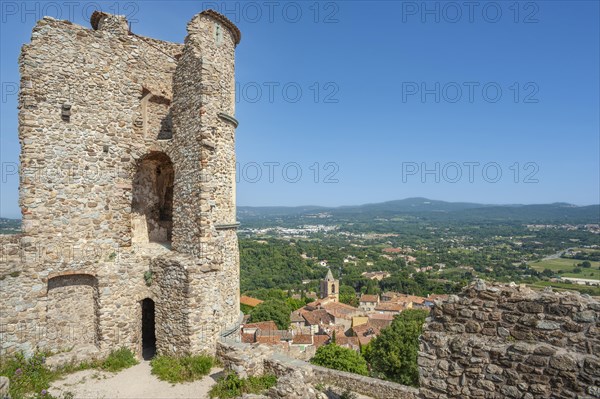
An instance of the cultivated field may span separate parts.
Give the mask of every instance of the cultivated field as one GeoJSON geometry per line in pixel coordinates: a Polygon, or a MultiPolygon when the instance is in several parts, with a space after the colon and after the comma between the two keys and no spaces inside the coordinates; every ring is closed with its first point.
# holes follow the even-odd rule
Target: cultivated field
{"type": "Polygon", "coordinates": [[[581,260],[560,258],[553,259],[549,259],[535,262],[530,262],[529,265],[534,269],[541,272],[545,269],[549,269],[558,274],[565,277],[572,277],[584,279],[589,279],[600,280],[600,269],[599,271],[600,262],[597,261],[591,262],[591,268],[581,268],[581,273],[573,273],[573,269],[577,268],[577,264],[582,262],[581,260]]]}

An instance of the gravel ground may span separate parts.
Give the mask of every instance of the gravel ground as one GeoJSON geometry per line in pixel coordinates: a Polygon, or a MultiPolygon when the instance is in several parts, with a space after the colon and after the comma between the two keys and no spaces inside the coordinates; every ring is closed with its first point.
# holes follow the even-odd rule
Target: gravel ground
{"type": "Polygon", "coordinates": [[[133,399],[208,398],[208,392],[213,385],[222,370],[215,367],[209,375],[198,381],[187,383],[172,384],[159,380],[152,374],[149,361],[142,361],[137,365],[117,373],[94,370],[85,370],[68,375],[64,379],[54,382],[48,391],[55,397],[61,397],[64,393],[71,392],[78,399],[133,399]]]}

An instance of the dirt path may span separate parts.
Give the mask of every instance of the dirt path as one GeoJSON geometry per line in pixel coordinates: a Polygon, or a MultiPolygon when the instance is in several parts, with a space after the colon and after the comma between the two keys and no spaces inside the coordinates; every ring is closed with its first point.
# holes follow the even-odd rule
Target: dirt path
{"type": "Polygon", "coordinates": [[[222,369],[211,369],[211,374],[202,379],[191,383],[171,384],[157,379],[151,372],[150,363],[146,360],[137,365],[118,373],[112,373],[95,370],[85,370],[68,375],[64,379],[54,382],[49,389],[49,393],[60,398],[64,393],[71,392],[78,399],[147,399],[194,398],[201,399],[208,398],[208,393],[222,369]]]}

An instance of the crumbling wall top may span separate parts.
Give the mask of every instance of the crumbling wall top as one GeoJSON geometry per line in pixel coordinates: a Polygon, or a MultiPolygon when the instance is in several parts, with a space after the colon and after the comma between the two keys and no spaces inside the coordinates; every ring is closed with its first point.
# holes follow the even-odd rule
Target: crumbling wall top
{"type": "Polygon", "coordinates": [[[129,34],[130,32],[128,22],[125,16],[121,15],[115,15],[109,14],[96,10],[91,16],[90,21],[91,25],[94,30],[100,30],[109,31],[113,33],[120,34],[129,34]]]}
{"type": "Polygon", "coordinates": [[[203,15],[208,16],[213,18],[222,24],[229,29],[233,37],[235,46],[239,44],[241,40],[241,32],[233,22],[223,15],[211,9],[209,9],[201,12],[199,15],[203,15]]]}

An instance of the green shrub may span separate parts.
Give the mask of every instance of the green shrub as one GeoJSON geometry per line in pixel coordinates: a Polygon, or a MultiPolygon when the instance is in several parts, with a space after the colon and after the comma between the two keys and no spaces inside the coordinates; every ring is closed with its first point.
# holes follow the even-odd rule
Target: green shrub
{"type": "Polygon", "coordinates": [[[244,394],[260,394],[277,384],[277,378],[273,375],[265,375],[258,377],[249,377],[245,379],[240,379],[235,373],[231,373],[220,379],[211,389],[209,393],[209,398],[214,398],[225,399],[238,397],[244,394]]]}
{"type": "Polygon", "coordinates": [[[204,355],[197,355],[193,356],[182,356],[178,357],[168,356],[157,356],[151,360],[152,374],[156,375],[159,379],[173,383],[193,381],[201,378],[208,374],[215,363],[212,357],[204,355]]]}
{"type": "Polygon", "coordinates": [[[0,375],[10,378],[10,386],[9,393],[12,399],[20,399],[28,396],[41,397],[48,395],[46,391],[52,381],[58,378],[59,373],[49,370],[45,365],[45,354],[37,353],[30,358],[26,358],[21,352],[12,357],[0,359],[0,375]]]}
{"type": "Polygon", "coordinates": [[[153,274],[152,271],[149,270],[145,272],[143,276],[145,283],[148,287],[152,285],[153,278],[153,274]]]}
{"type": "Polygon", "coordinates": [[[370,342],[366,348],[364,354],[371,367],[373,376],[380,377],[402,384],[418,387],[419,374],[418,363],[419,340],[425,320],[428,314],[426,310],[408,309],[396,316],[390,326],[382,330],[379,336],[370,342]]]}
{"type": "Polygon", "coordinates": [[[292,310],[287,303],[281,300],[268,300],[256,306],[250,313],[250,322],[254,323],[264,321],[274,321],[279,329],[284,330],[288,328],[290,323],[290,314],[292,310]]]}
{"type": "Polygon", "coordinates": [[[107,371],[116,372],[130,367],[139,364],[133,352],[127,348],[123,347],[115,351],[112,351],[106,359],[100,363],[100,368],[107,371]]]}
{"type": "Polygon", "coordinates": [[[311,359],[311,363],[321,366],[342,371],[350,372],[362,375],[367,375],[368,371],[367,364],[364,358],[354,350],[342,347],[335,344],[328,344],[317,349],[315,356],[311,359]]]}

